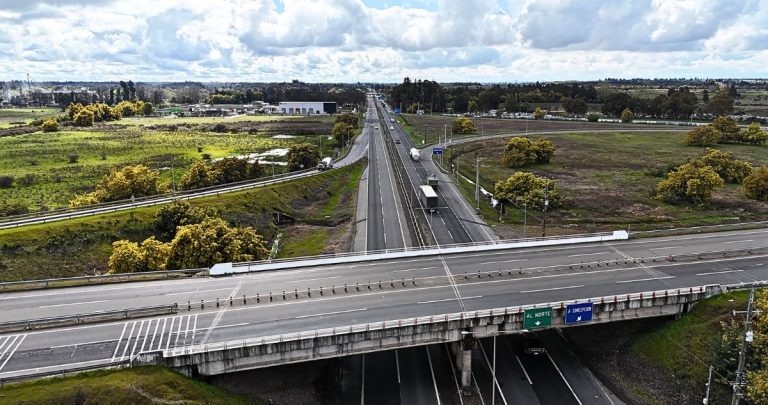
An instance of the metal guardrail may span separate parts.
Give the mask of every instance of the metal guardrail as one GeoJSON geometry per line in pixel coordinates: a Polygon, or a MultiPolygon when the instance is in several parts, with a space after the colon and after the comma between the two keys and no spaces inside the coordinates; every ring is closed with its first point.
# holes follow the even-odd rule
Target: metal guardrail
{"type": "Polygon", "coordinates": [[[101,311],[72,315],[24,320],[5,322],[0,323],[0,333],[28,330],[46,329],[64,326],[97,323],[119,319],[127,319],[150,316],[174,313],[178,312],[178,304],[141,307],[109,311],[101,311]]]}
{"type": "Polygon", "coordinates": [[[130,362],[127,358],[123,360],[118,360],[108,363],[103,363],[91,365],[81,366],[59,370],[43,371],[33,373],[4,377],[0,377],[0,388],[7,384],[32,380],[49,377],[64,377],[68,375],[82,373],[80,372],[91,371],[101,369],[118,369],[130,366],[130,362]]]}
{"type": "Polygon", "coordinates": [[[148,272],[131,273],[109,274],[90,276],[83,276],[63,278],[31,280],[20,281],[0,282],[0,292],[22,290],[38,289],[84,285],[103,284],[128,281],[139,281],[141,280],[170,278],[178,275],[183,276],[192,275],[207,272],[209,268],[197,268],[195,269],[188,269],[148,272]]]}
{"type": "Polygon", "coordinates": [[[650,230],[632,231],[630,233],[630,239],[635,238],[670,236],[698,233],[717,232],[722,232],[732,230],[755,229],[768,227],[768,221],[758,221],[754,222],[748,222],[724,224],[707,225],[688,227],[650,230]]]}
{"type": "Polygon", "coordinates": [[[164,350],[162,352],[164,357],[171,357],[225,350],[233,348],[253,346],[351,334],[355,333],[364,332],[455,321],[460,321],[497,316],[505,316],[522,313],[527,309],[546,307],[563,308],[568,304],[590,302],[597,304],[612,303],[619,303],[643,299],[707,293],[715,289],[722,293],[722,288],[718,285],[706,285],[693,287],[661,290],[578,299],[489,309],[392,320],[338,327],[302,331],[293,333],[256,337],[230,341],[188,346],[164,350]]]}

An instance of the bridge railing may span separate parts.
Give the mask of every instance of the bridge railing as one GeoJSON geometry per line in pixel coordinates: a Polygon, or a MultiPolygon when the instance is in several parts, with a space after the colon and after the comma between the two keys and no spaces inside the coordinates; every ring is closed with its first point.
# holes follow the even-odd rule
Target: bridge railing
{"type": "Polygon", "coordinates": [[[303,331],[274,335],[268,335],[244,339],[198,345],[192,345],[163,350],[163,357],[170,357],[224,350],[240,347],[246,347],[317,338],[344,335],[361,332],[401,328],[411,326],[459,321],[524,313],[528,309],[547,307],[556,308],[563,308],[570,304],[590,302],[597,304],[614,303],[621,303],[631,301],[664,297],[672,297],[695,294],[703,294],[707,297],[720,293],[722,289],[718,284],[692,287],[660,290],[568,300],[544,303],[461,312],[367,323],[303,331]]]}
{"type": "Polygon", "coordinates": [[[101,275],[69,277],[64,278],[29,280],[20,281],[0,282],[0,292],[62,287],[69,287],[85,285],[102,284],[129,281],[138,281],[163,279],[167,279],[177,277],[185,277],[207,272],[209,268],[197,268],[193,269],[189,269],[158,271],[130,273],[107,274],[101,275]]]}

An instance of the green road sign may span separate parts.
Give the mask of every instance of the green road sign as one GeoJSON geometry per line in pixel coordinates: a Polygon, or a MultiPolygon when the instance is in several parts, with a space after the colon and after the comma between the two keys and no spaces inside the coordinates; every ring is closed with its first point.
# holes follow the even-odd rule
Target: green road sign
{"type": "Polygon", "coordinates": [[[541,328],[550,326],[552,322],[552,307],[547,307],[545,308],[539,308],[529,309],[524,311],[524,317],[523,328],[528,329],[541,328]]]}

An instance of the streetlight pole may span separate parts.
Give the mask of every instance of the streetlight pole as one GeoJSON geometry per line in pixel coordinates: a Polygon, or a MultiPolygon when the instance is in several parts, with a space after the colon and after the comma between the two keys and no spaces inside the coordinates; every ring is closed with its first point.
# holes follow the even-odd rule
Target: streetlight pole
{"type": "Polygon", "coordinates": [[[548,197],[548,185],[545,186],[544,195],[544,204],[543,211],[542,232],[542,237],[546,237],[546,223],[547,219],[548,197]]]}
{"type": "Polygon", "coordinates": [[[745,380],[744,371],[748,345],[753,341],[753,333],[751,330],[753,306],[755,287],[754,284],[750,290],[749,300],[747,309],[745,327],[745,333],[740,353],[738,367],[735,375],[735,379],[733,386],[732,405],[738,405],[741,397],[742,384],[745,380]]]}
{"type": "Polygon", "coordinates": [[[492,398],[491,405],[495,405],[496,377],[496,342],[497,334],[493,334],[493,353],[492,376],[492,398]]]}
{"type": "Polygon", "coordinates": [[[524,225],[523,236],[524,240],[526,238],[527,222],[527,203],[524,203],[524,225]]]}

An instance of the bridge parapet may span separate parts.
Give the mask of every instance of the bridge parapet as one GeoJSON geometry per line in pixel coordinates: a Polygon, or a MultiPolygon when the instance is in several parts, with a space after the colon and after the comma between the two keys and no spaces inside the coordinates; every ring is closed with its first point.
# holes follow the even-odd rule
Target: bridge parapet
{"type": "Polygon", "coordinates": [[[134,364],[156,364],[168,366],[190,374],[213,375],[251,369],[415,346],[461,341],[469,331],[473,337],[492,336],[501,332],[510,333],[527,331],[523,328],[525,311],[534,308],[552,308],[551,324],[546,328],[557,328],[661,316],[669,316],[687,312],[694,303],[722,292],[726,288],[716,285],[655,291],[491,309],[368,323],[199,345],[195,345],[160,351],[142,353],[132,360],[134,364]],[[587,302],[593,303],[591,321],[574,324],[565,324],[565,313],[567,305],[587,302]]]}

